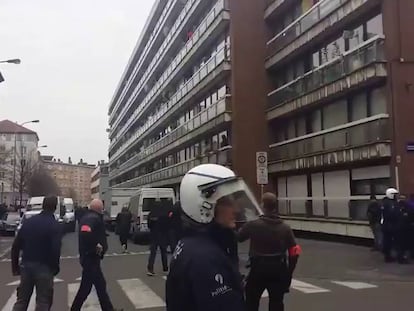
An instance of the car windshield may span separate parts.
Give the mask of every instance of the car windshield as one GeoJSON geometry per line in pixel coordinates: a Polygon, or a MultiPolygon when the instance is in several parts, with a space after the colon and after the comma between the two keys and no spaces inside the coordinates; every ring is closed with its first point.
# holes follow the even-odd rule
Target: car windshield
{"type": "Polygon", "coordinates": [[[65,204],[66,213],[67,212],[73,212],[74,209],[73,204],[65,204]]]}
{"type": "Polygon", "coordinates": [[[7,219],[6,217],[7,222],[19,221],[20,219],[20,215],[15,213],[9,213],[11,214],[7,214],[7,219]]]}

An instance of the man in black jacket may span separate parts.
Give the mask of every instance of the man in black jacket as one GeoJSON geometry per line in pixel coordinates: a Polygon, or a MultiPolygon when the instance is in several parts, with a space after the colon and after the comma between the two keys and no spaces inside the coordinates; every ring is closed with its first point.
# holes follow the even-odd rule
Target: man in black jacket
{"type": "Polygon", "coordinates": [[[43,210],[40,214],[33,216],[25,221],[21,229],[15,239],[12,248],[12,269],[13,275],[20,275],[21,281],[17,291],[17,301],[13,309],[14,311],[27,310],[34,287],[36,288],[36,310],[50,310],[53,300],[53,277],[59,273],[59,267],[61,243],[61,230],[54,214],[57,204],[57,197],[51,196],[45,198],[43,202],[43,210]],[[22,253],[22,260],[19,266],[19,256],[21,251],[22,253]]]}
{"type": "Polygon", "coordinates": [[[132,214],[131,213],[128,209],[127,207],[123,207],[121,212],[117,215],[116,220],[116,229],[117,233],[119,236],[121,245],[123,249],[123,253],[127,253],[128,251],[128,239],[129,237],[132,218],[132,214]]]}
{"type": "Polygon", "coordinates": [[[79,246],[80,262],[83,269],[82,274],[82,279],[80,287],[71,307],[71,311],[80,311],[83,304],[89,295],[93,286],[95,287],[101,307],[102,311],[115,311],[107,292],[105,279],[101,267],[100,263],[104,256],[108,248],[107,240],[106,236],[104,223],[102,218],[103,206],[102,201],[95,199],[90,204],[90,210],[81,218],[79,226],[79,246]]]}
{"type": "Polygon", "coordinates": [[[382,241],[383,239],[381,225],[381,217],[382,213],[380,204],[377,200],[375,195],[373,193],[370,197],[370,202],[367,209],[367,216],[369,223],[374,239],[374,243],[373,250],[380,251],[382,250],[382,241]]]}

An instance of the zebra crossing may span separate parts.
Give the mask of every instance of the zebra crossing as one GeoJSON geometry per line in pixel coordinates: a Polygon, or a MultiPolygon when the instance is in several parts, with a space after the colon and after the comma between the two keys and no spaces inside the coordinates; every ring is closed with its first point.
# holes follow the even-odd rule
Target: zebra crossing
{"type": "MultiPolygon", "coordinates": [[[[154,282],[164,283],[167,277],[157,278],[150,278],[149,277],[114,280],[108,281],[108,286],[110,293],[116,286],[122,292],[129,305],[134,307],[137,310],[144,310],[154,308],[161,308],[165,307],[164,292],[164,287],[162,283],[157,285],[158,290],[154,288],[154,282]]],[[[330,293],[340,288],[347,290],[367,290],[379,287],[374,284],[357,281],[340,281],[332,280],[323,282],[323,285],[317,285],[318,281],[310,283],[293,278],[290,291],[294,294],[300,294],[313,295],[330,293]]],[[[55,279],[55,296],[66,297],[67,306],[70,307],[80,285],[80,277],[73,282],[68,283],[59,279],[55,279]]],[[[8,284],[1,292],[6,293],[8,288],[10,295],[5,303],[1,301],[0,305],[3,304],[1,311],[11,311],[16,299],[16,287],[19,283],[17,281],[8,284]]],[[[101,310],[95,289],[93,289],[84,305],[82,310],[91,311],[101,310]]],[[[28,311],[35,311],[35,291],[28,307],[28,311]]],[[[262,297],[264,299],[268,298],[268,294],[265,290],[262,297]]]]}

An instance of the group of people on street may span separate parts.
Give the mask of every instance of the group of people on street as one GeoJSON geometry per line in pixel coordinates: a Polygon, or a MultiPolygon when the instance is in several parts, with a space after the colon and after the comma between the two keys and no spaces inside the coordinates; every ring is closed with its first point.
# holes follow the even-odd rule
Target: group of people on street
{"type": "Polygon", "coordinates": [[[384,259],[386,263],[397,261],[402,264],[409,263],[409,257],[414,260],[414,194],[411,194],[409,198],[399,194],[398,190],[394,188],[388,188],[382,202],[377,200],[375,195],[371,195],[371,200],[368,206],[367,215],[374,238],[374,245],[373,250],[382,251],[384,255],[384,259]],[[395,250],[396,256],[392,256],[395,250]]]}
{"type": "MultiPolygon", "coordinates": [[[[151,208],[148,222],[151,232],[151,252],[148,264],[148,275],[154,275],[154,261],[157,248],[161,249],[163,269],[168,274],[166,286],[167,311],[211,311],[215,310],[238,311],[258,311],[261,296],[266,289],[269,294],[269,311],[284,311],[283,297],[289,290],[292,278],[301,250],[290,227],[277,216],[277,200],[275,194],[267,193],[262,198],[262,213],[247,185],[229,169],[216,164],[205,164],[192,169],[183,178],[180,190],[181,201],[166,209],[156,205],[151,208]],[[250,272],[246,278],[240,273],[237,242],[250,240],[249,266],[250,272]],[[167,243],[174,250],[169,268],[166,251],[167,243]],[[237,230],[240,221],[244,225],[237,230]]],[[[12,248],[12,273],[20,276],[21,282],[17,290],[17,299],[13,311],[27,310],[34,287],[36,289],[36,311],[50,310],[53,302],[53,279],[60,271],[61,230],[54,216],[58,197],[49,196],[44,199],[42,212],[26,221],[17,235],[12,248]]],[[[101,262],[108,248],[107,238],[103,217],[103,202],[95,199],[79,220],[79,251],[82,274],[81,284],[72,304],[71,311],[80,311],[93,286],[96,290],[102,311],[122,310],[114,308],[107,292],[106,283],[101,267],[101,262]]],[[[127,251],[127,241],[132,215],[125,209],[117,216],[118,232],[123,249],[127,251]]]]}

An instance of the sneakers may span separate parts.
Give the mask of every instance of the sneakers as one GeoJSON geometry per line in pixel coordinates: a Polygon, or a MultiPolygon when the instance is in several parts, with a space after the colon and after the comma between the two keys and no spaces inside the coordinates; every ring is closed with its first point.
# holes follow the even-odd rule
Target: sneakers
{"type": "Polygon", "coordinates": [[[122,253],[124,254],[128,254],[130,252],[127,250],[127,246],[124,244],[123,246],[122,244],[122,249],[123,249],[122,253]]]}
{"type": "Polygon", "coordinates": [[[148,270],[147,272],[147,276],[151,276],[151,277],[156,275],[154,271],[148,270]]]}

